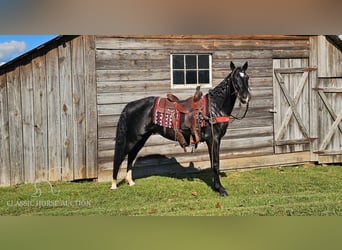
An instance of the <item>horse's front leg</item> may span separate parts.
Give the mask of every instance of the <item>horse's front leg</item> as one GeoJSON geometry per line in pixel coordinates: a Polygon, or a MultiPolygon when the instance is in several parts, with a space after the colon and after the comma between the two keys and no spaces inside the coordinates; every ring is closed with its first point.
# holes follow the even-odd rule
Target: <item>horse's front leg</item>
{"type": "Polygon", "coordinates": [[[221,140],[218,138],[214,138],[213,140],[207,141],[207,144],[209,152],[211,163],[211,167],[213,171],[214,177],[214,189],[219,192],[221,196],[227,196],[228,194],[224,187],[222,185],[220,181],[219,172],[219,166],[220,158],[219,160],[220,144],[221,140]]]}

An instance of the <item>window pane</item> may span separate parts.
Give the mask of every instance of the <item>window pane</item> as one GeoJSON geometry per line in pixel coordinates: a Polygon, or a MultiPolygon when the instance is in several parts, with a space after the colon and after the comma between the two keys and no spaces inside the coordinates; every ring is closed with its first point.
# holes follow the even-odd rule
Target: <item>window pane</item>
{"type": "Polygon", "coordinates": [[[173,55],[173,69],[184,69],[184,56],[182,55],[173,55]]]}
{"type": "Polygon", "coordinates": [[[198,58],[198,68],[201,69],[209,69],[209,55],[199,55],[198,58]]]}
{"type": "Polygon", "coordinates": [[[172,84],[177,85],[185,85],[190,84],[188,85],[199,84],[210,84],[211,72],[211,67],[210,62],[211,56],[208,54],[172,54],[171,71],[173,82],[172,84]]]}
{"type": "Polygon", "coordinates": [[[186,55],[186,69],[196,69],[196,55],[186,55]]]}
{"type": "Polygon", "coordinates": [[[200,70],[199,73],[199,83],[209,83],[209,70],[200,70]]]}
{"type": "Polygon", "coordinates": [[[189,84],[196,84],[197,82],[197,72],[195,71],[187,71],[186,74],[186,83],[189,84]]]}
{"type": "Polygon", "coordinates": [[[184,72],[182,71],[173,71],[173,84],[184,84],[184,72]]]}

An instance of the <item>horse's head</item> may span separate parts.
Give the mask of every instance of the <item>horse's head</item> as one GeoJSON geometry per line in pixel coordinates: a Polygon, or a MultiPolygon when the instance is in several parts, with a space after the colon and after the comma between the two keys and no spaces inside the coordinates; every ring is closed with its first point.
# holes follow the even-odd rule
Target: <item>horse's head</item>
{"type": "Polygon", "coordinates": [[[231,78],[232,85],[234,89],[234,92],[237,96],[240,101],[244,104],[249,102],[251,98],[250,92],[249,91],[249,87],[248,83],[249,77],[246,71],[248,67],[248,62],[244,62],[246,63],[241,67],[235,67],[234,63],[232,62],[231,61],[230,66],[230,67],[232,71],[231,76],[230,74],[231,78]]]}

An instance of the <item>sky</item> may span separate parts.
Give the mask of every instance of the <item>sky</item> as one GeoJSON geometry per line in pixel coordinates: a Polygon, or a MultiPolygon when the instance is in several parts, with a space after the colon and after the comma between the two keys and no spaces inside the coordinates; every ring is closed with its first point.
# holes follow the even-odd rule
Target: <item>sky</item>
{"type": "Polygon", "coordinates": [[[27,52],[52,39],[56,37],[58,35],[0,35],[0,65],[1,65],[27,52]]]}

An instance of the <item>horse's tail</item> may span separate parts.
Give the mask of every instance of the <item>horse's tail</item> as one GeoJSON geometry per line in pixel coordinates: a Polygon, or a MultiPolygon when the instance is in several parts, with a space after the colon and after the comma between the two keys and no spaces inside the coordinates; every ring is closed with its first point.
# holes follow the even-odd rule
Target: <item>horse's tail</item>
{"type": "Polygon", "coordinates": [[[125,110],[121,113],[117,127],[116,137],[115,148],[114,156],[113,169],[113,180],[116,180],[117,178],[120,167],[126,155],[126,146],[127,138],[126,140],[127,132],[127,121],[126,114],[125,110]]]}

